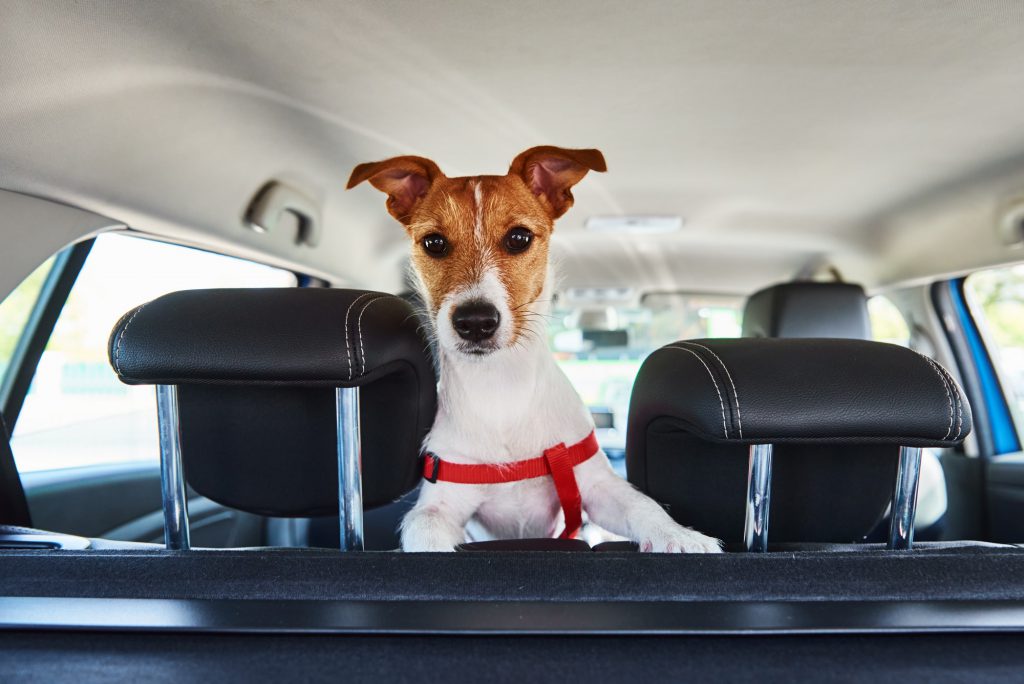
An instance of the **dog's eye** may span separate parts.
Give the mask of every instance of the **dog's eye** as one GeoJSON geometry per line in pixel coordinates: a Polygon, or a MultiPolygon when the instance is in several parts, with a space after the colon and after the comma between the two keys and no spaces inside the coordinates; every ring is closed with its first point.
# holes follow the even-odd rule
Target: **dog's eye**
{"type": "Polygon", "coordinates": [[[504,238],[504,245],[507,251],[512,254],[520,253],[524,251],[530,246],[534,235],[526,227],[518,226],[511,229],[504,238]]]}
{"type": "Polygon", "coordinates": [[[449,252],[449,243],[442,235],[435,233],[426,236],[422,239],[421,243],[425,251],[432,256],[437,257],[443,257],[449,252]]]}

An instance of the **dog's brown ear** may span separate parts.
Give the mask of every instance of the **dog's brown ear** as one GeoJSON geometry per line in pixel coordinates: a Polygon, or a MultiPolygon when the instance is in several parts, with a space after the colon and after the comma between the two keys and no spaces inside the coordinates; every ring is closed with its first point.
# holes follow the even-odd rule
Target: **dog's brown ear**
{"type": "Polygon", "coordinates": [[[436,180],[444,175],[434,162],[425,158],[414,156],[401,156],[382,161],[360,164],[354,168],[345,189],[350,189],[367,180],[376,188],[388,195],[386,206],[391,215],[404,224],[408,224],[412,211],[436,180]]]}
{"type": "Polygon", "coordinates": [[[573,205],[574,199],[570,189],[590,171],[605,172],[607,167],[602,153],[595,149],[567,149],[550,146],[541,146],[529,149],[518,155],[512,163],[509,174],[520,177],[532,191],[544,203],[552,218],[559,218],[573,205]]]}

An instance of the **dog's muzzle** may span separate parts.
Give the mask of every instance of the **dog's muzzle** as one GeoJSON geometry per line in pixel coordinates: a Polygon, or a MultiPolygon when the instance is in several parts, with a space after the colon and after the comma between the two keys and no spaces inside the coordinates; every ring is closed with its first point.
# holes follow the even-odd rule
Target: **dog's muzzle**
{"type": "Polygon", "coordinates": [[[480,344],[492,338],[500,325],[501,319],[500,313],[494,305],[482,300],[471,300],[456,307],[453,312],[451,318],[453,328],[462,339],[475,344],[480,344]]]}

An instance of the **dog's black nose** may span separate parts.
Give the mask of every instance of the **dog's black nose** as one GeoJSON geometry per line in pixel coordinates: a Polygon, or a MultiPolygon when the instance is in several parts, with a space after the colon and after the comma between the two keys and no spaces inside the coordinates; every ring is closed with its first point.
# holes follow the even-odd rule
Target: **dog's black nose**
{"type": "Polygon", "coordinates": [[[457,307],[452,314],[452,323],[455,330],[462,339],[474,342],[481,342],[493,336],[500,323],[500,315],[497,309],[491,304],[482,300],[473,300],[457,307]]]}

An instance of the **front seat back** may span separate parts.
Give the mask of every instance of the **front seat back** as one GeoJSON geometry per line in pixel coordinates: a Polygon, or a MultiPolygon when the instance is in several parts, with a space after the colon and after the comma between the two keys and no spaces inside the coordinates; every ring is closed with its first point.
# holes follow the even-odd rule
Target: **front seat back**
{"type": "MultiPolygon", "coordinates": [[[[164,400],[162,418],[176,408],[180,457],[187,482],[199,493],[223,505],[268,516],[309,517],[337,514],[345,492],[358,497],[360,468],[362,505],[371,508],[392,502],[416,486],[419,478],[418,453],[435,413],[435,377],[427,343],[408,303],[389,294],[356,290],[292,289],[197,290],[172,293],[125,314],[110,336],[109,354],[112,366],[123,383],[160,385],[165,399],[173,387],[178,401],[164,400]],[[338,427],[346,414],[358,416],[361,445],[338,427]],[[356,472],[339,478],[339,464],[345,451],[356,472]],[[357,406],[344,406],[346,390],[358,388],[357,406]]],[[[165,493],[174,475],[165,452],[165,493]]],[[[173,447],[173,429],[161,448],[173,447]]]]}
{"type": "MultiPolygon", "coordinates": [[[[846,457],[842,446],[784,444],[776,446],[773,472],[772,539],[781,542],[847,542],[861,540],[883,517],[891,496],[891,482],[896,470],[896,449],[892,446],[860,445],[857,459],[846,457]],[[856,497],[836,497],[838,491],[857,491],[856,497]],[[799,499],[800,506],[790,505],[799,499]]],[[[738,542],[743,528],[743,509],[734,505],[708,506],[699,492],[706,482],[717,482],[724,501],[743,501],[747,484],[748,449],[730,444],[699,444],[670,427],[659,424],[650,429],[647,459],[631,459],[631,478],[658,500],[673,500],[675,513],[699,529],[708,529],[729,541],[738,542]]],[[[762,289],[749,297],[743,312],[743,337],[836,338],[869,339],[870,333],[866,294],[858,284],[807,281],[784,283],[762,289]]],[[[718,361],[703,345],[676,343],[680,347],[699,354],[715,369],[718,361]]]]}
{"type": "Polygon", "coordinates": [[[675,520],[732,543],[747,542],[748,504],[755,478],[755,446],[770,446],[771,497],[765,501],[773,542],[860,542],[882,518],[901,472],[897,466],[907,447],[950,446],[961,442],[970,430],[970,412],[959,388],[946,371],[926,357],[899,346],[858,340],[814,339],[722,339],[681,341],[659,349],[646,359],[636,379],[630,406],[627,439],[628,480],[666,506],[675,520]]]}

